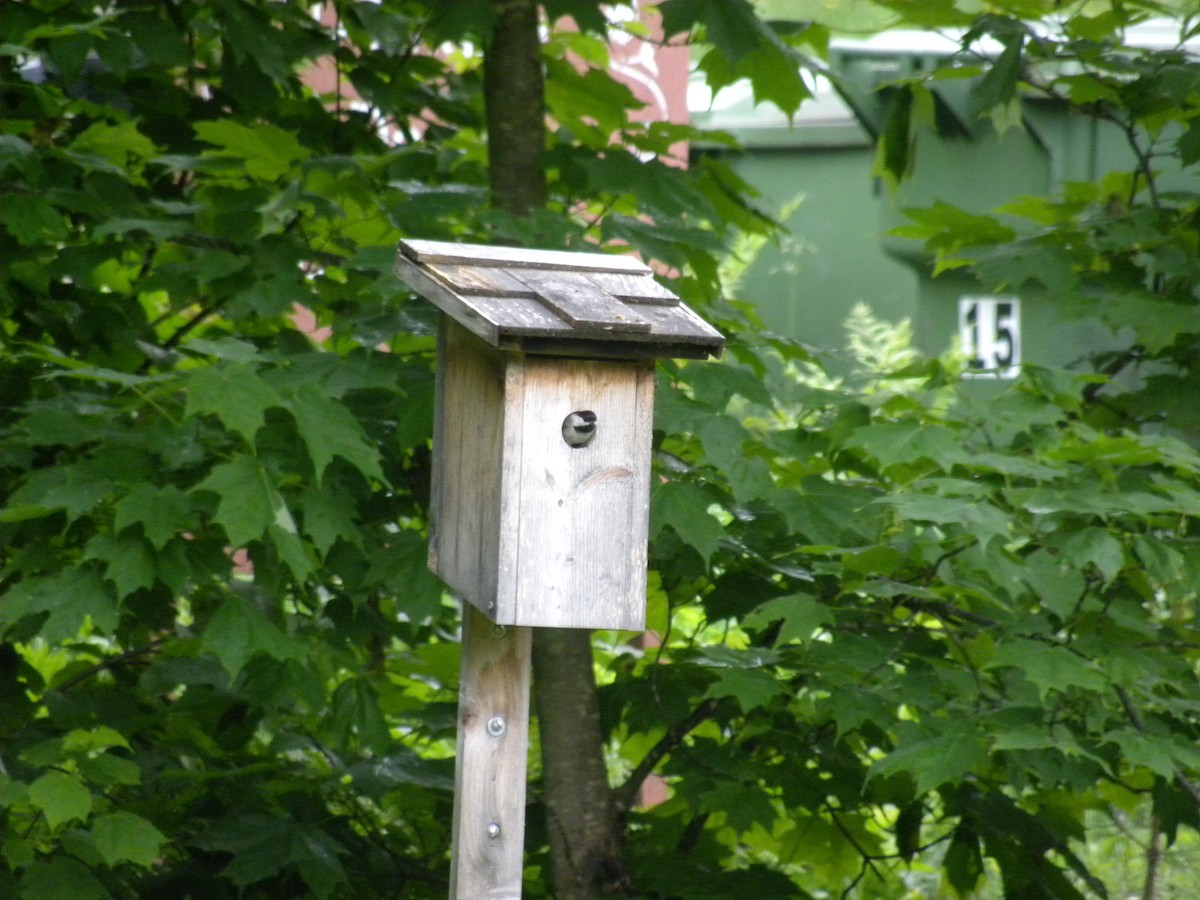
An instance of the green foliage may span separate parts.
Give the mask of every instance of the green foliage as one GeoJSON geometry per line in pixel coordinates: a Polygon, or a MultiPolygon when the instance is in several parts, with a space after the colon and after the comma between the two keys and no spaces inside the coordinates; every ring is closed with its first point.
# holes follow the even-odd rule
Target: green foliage
{"type": "Polygon", "coordinates": [[[773,226],[744,201],[738,181],[716,163],[688,172],[653,160],[692,133],[685,127],[631,124],[632,93],[608,75],[601,10],[572,7],[590,32],[555,31],[546,45],[553,211],[528,223],[487,211],[479,58],[493,22],[491,4],[333,3],[318,20],[306,4],[218,1],[7,4],[0,25],[0,373],[0,669],[4,706],[0,760],[0,895],[19,897],[444,896],[451,805],[457,610],[424,566],[435,317],[389,274],[401,235],[566,245],[621,237],[686,271],[698,291],[715,289],[718,252],[731,228],[766,234],[773,226]],[[444,40],[464,43],[461,52],[433,52],[444,40]]]}
{"type": "MultiPolygon", "coordinates": [[[[902,896],[911,889],[1064,897],[1105,895],[1105,873],[1084,850],[1104,824],[1136,811],[1165,840],[1193,841],[1197,825],[1196,603],[1200,457],[1194,446],[1194,193],[1161,190],[1149,161],[1165,148],[1186,168],[1199,158],[1191,58],[1121,48],[1118,30],[1143,12],[1139,5],[1064,12],[1054,33],[1034,28],[1042,4],[1004,4],[978,19],[951,3],[894,4],[914,22],[967,26],[966,47],[988,33],[1005,49],[974,80],[975,113],[1009,123],[1013,101],[1036,86],[1129,126],[1131,173],[985,214],[940,206],[915,215],[908,235],[926,239],[941,268],[968,268],[994,283],[1058,286],[1136,337],[1125,352],[1074,373],[1028,368],[1009,390],[984,398],[958,389],[959,361],[917,359],[904,332],[858,310],[838,359],[766,334],[740,302],[714,303],[731,244],[750,252],[775,232],[728,169],[709,159],[684,171],[661,160],[689,128],[631,122],[632,94],[609,77],[598,6],[577,8],[583,31],[551,30],[546,44],[550,209],[521,222],[487,209],[478,54],[491,26],[492,4],[336,3],[324,23],[300,3],[10,3],[0,26],[0,498],[0,895],[19,897],[432,897],[446,894],[458,658],[456,608],[424,567],[434,317],[389,275],[400,235],[568,246],[621,240],[679,275],[675,285],[731,335],[725,363],[661,365],[651,523],[651,611],[662,645],[635,650],[621,635],[600,635],[604,711],[618,796],[629,801],[651,768],[667,780],[669,800],[628,814],[628,860],[641,897],[902,896]],[[319,61],[334,77],[323,95],[300,77],[319,61]]],[[[790,113],[805,96],[800,54],[820,53],[826,29],[764,23],[751,4],[671,0],[661,7],[666,35],[702,40],[701,69],[716,88],[741,76],[790,113]]],[[[901,178],[937,110],[938,73],[894,85],[880,149],[881,172],[901,178]]],[[[544,835],[530,828],[530,874],[545,869],[544,835]]]]}

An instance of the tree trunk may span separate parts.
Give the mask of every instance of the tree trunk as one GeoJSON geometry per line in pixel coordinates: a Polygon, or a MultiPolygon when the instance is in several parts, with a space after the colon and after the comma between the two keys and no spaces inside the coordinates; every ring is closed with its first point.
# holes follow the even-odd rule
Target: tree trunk
{"type": "MultiPolygon", "coordinates": [[[[540,726],[544,796],[553,874],[553,893],[557,900],[588,900],[625,891],[627,881],[623,856],[623,833],[608,782],[593,665],[590,631],[534,628],[533,647],[534,698],[540,726]]],[[[532,0],[495,0],[498,17],[490,45],[485,50],[484,81],[492,205],[515,216],[525,216],[545,206],[547,191],[543,155],[545,140],[545,106],[537,3],[532,0]]]]}
{"type": "Polygon", "coordinates": [[[623,854],[623,833],[608,782],[593,665],[590,631],[564,629],[535,629],[533,655],[535,698],[541,733],[544,801],[554,877],[554,896],[559,900],[587,900],[626,892],[629,886],[623,854]]]}
{"type": "Polygon", "coordinates": [[[541,49],[538,31],[539,17],[538,4],[532,0],[495,0],[498,17],[490,46],[486,48],[484,62],[484,91],[492,205],[516,216],[523,216],[545,206],[547,192],[543,162],[545,139],[545,104],[541,49]]]}
{"type": "Polygon", "coordinates": [[[1149,840],[1145,849],[1146,873],[1140,900],[1158,900],[1158,878],[1162,861],[1161,824],[1159,817],[1155,814],[1151,819],[1149,840]]]}

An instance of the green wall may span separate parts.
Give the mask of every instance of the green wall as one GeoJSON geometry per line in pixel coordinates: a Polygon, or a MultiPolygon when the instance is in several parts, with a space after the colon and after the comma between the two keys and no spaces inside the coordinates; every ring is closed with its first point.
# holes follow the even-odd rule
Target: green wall
{"type": "Polygon", "coordinates": [[[912,267],[889,255],[882,239],[881,204],[887,201],[870,175],[873,148],[863,145],[848,147],[757,148],[732,159],[739,174],[762,192],[764,205],[777,214],[797,197],[803,198],[785,222],[791,238],[780,246],[768,245],[748,272],[741,298],[754,302],[766,324],[775,329],[821,347],[840,347],[846,342],[842,324],[855,302],[867,302],[877,314],[893,320],[915,316],[919,277],[912,267]]]}
{"type": "MultiPolygon", "coordinates": [[[[845,346],[844,320],[855,303],[867,302],[878,316],[889,320],[912,319],[917,345],[927,353],[942,353],[958,335],[958,301],[961,296],[986,294],[969,276],[958,271],[931,278],[931,263],[918,242],[889,236],[890,229],[908,222],[902,210],[942,201],[975,212],[988,211],[1022,194],[1043,195],[1057,191],[1065,181],[1091,181],[1112,170],[1128,170],[1131,158],[1114,126],[1103,125],[1050,102],[1026,101],[1024,126],[998,133],[988,121],[970,120],[965,84],[953,84],[942,97],[946,112],[960,124],[957,137],[925,131],[917,139],[915,172],[896,192],[887,192],[871,174],[876,150],[865,129],[831,91],[819,96],[807,114],[804,106],[793,125],[769,105],[753,107],[749,100],[694,116],[699,124],[733,132],[747,149],[727,157],[739,175],[761,192],[763,205],[776,215],[798,196],[804,199],[785,221],[790,238],[780,247],[768,246],[749,269],[738,294],[756,305],[768,326],[820,347],[840,348],[845,346]]],[[[1074,362],[1086,351],[1110,345],[1114,339],[1100,327],[1037,288],[1020,289],[1022,361],[1058,365],[1074,362]]],[[[879,58],[846,57],[843,65],[883,72],[879,58]]]]}

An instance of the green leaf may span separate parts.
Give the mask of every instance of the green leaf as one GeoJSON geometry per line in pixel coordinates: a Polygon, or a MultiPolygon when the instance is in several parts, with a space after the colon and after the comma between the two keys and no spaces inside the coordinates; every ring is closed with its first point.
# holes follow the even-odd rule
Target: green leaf
{"type": "Polygon", "coordinates": [[[659,6],[664,32],[667,36],[690,31],[697,22],[704,26],[706,39],[731,60],[735,61],[758,48],[762,36],[763,26],[750,3],[745,0],[669,0],[659,6]]]}
{"type": "Polygon", "coordinates": [[[724,410],[735,396],[740,396],[767,409],[773,407],[774,401],[766,384],[750,370],[741,366],[726,364],[709,364],[688,368],[684,374],[697,400],[714,409],[724,410]]]}
{"type": "Polygon", "coordinates": [[[63,739],[63,749],[69,753],[81,753],[90,754],[98,750],[106,750],[116,746],[127,750],[131,749],[127,739],[119,732],[108,726],[101,725],[88,729],[74,729],[66,734],[63,739]]]}
{"type": "Polygon", "coordinates": [[[390,741],[388,725],[380,709],[377,695],[369,682],[363,678],[351,678],[339,685],[334,692],[331,703],[333,712],[326,724],[327,731],[341,746],[354,747],[356,742],[376,754],[382,755],[387,752],[390,741]]]}
{"type": "Polygon", "coordinates": [[[1068,617],[1081,602],[1086,585],[1085,579],[1081,572],[1062,558],[1042,548],[1023,559],[1024,579],[1044,606],[1061,617],[1068,617]]]}
{"type": "Polygon", "coordinates": [[[898,853],[907,861],[911,860],[920,847],[920,841],[921,827],[925,812],[923,804],[918,800],[903,806],[898,814],[894,829],[898,853]]]}
{"type": "Polygon", "coordinates": [[[830,609],[812,597],[804,594],[793,594],[770,600],[757,606],[742,619],[742,626],[748,628],[763,628],[775,621],[783,621],[773,646],[779,646],[794,640],[804,645],[812,640],[818,629],[832,623],[833,617],[830,609]]]}
{"type": "Polygon", "coordinates": [[[745,834],[757,824],[768,830],[778,818],[778,814],[770,799],[762,790],[741,783],[719,782],[706,791],[699,805],[702,812],[724,814],[725,824],[740,834],[745,834]]]}
{"type": "Polygon", "coordinates": [[[181,531],[189,527],[193,519],[191,505],[186,494],[174,485],[159,486],[148,482],[141,482],[133,487],[114,507],[114,531],[119,532],[139,523],[146,538],[156,550],[160,550],[181,531]]]}
{"type": "Polygon", "coordinates": [[[419,622],[443,613],[443,583],[430,572],[427,565],[428,547],[423,535],[411,530],[403,530],[390,536],[385,546],[371,556],[371,567],[364,578],[363,586],[380,590],[396,598],[398,610],[411,621],[419,622]]]}
{"type": "Polygon", "coordinates": [[[0,222],[22,245],[31,246],[44,242],[61,240],[67,234],[67,224],[65,219],[51,204],[33,194],[7,193],[0,195],[0,222]]]}
{"type": "Polygon", "coordinates": [[[1177,767],[1193,771],[1200,762],[1200,751],[1186,739],[1178,735],[1160,736],[1128,728],[1123,728],[1107,732],[1103,737],[1104,743],[1112,743],[1119,747],[1129,764],[1143,767],[1168,780],[1174,778],[1177,767]]]}
{"type": "Polygon", "coordinates": [[[719,543],[724,535],[724,528],[718,520],[707,511],[712,502],[707,491],[698,485],[676,481],[666,481],[655,485],[652,495],[649,533],[652,540],[668,525],[707,561],[719,548],[719,543]]]}
{"type": "Polygon", "coordinates": [[[221,498],[214,518],[223,527],[232,546],[241,547],[263,536],[270,526],[276,525],[289,533],[296,533],[295,524],[282,498],[257,459],[247,454],[240,454],[231,461],[216,467],[193,491],[211,491],[221,498]]]}
{"type": "Polygon", "coordinates": [[[1138,561],[1156,584],[1164,586],[1178,583],[1183,576],[1186,566],[1186,561],[1183,554],[1166,542],[1142,535],[1135,535],[1134,540],[1134,548],[1138,561]]]}
{"type": "Polygon", "coordinates": [[[339,456],[356,468],[369,479],[381,482],[385,481],[380,464],[380,454],[357,421],[344,406],[332,400],[314,388],[307,388],[289,393],[287,405],[295,418],[299,431],[307,446],[318,480],[335,456],[339,456]]]}
{"type": "Polygon", "coordinates": [[[985,745],[978,726],[974,722],[940,720],[945,724],[941,732],[929,737],[901,743],[894,751],[871,767],[872,776],[909,772],[915,778],[918,795],[945,784],[957,782],[983,765],[987,757],[985,745]]]}
{"type": "Polygon", "coordinates": [[[259,652],[280,660],[304,658],[303,648],[267,619],[259,609],[235,594],[224,601],[205,629],[200,649],[216,656],[231,677],[236,676],[252,656],[259,652]]]}
{"type": "Polygon", "coordinates": [[[878,501],[894,509],[899,517],[905,521],[926,522],[950,526],[958,525],[967,528],[984,542],[994,536],[1004,537],[1010,533],[1010,515],[1004,510],[991,504],[957,496],[944,496],[910,492],[898,493],[878,501]]]}
{"type": "Polygon", "coordinates": [[[99,470],[100,466],[89,466],[87,462],[59,467],[52,470],[37,470],[12,499],[17,510],[39,507],[64,510],[69,521],[73,521],[95,509],[114,489],[114,483],[99,470]]]}
{"type": "Polygon", "coordinates": [[[873,172],[894,185],[910,173],[913,165],[915,147],[913,114],[914,102],[914,88],[910,85],[903,85],[893,90],[883,130],[877,142],[876,157],[873,172]]]}
{"type": "Polygon", "coordinates": [[[0,840],[0,855],[12,870],[27,869],[35,863],[36,857],[32,841],[17,835],[8,834],[0,840]]]}
{"type": "Polygon", "coordinates": [[[754,103],[772,102],[790,118],[811,94],[801,75],[802,70],[799,60],[777,40],[764,39],[751,51],[735,60],[716,48],[702,58],[697,68],[704,73],[709,87],[714,93],[742,78],[748,79],[752,87],[754,103]]]}
{"type": "Polygon", "coordinates": [[[287,820],[265,815],[245,815],[234,819],[214,823],[197,842],[204,849],[233,853],[233,859],[221,873],[242,887],[267,879],[294,864],[308,885],[318,897],[327,897],[337,885],[346,882],[345,873],[338,859],[345,849],[324,832],[309,824],[295,824],[287,820]]]}
{"type": "Polygon", "coordinates": [[[1125,553],[1123,543],[1108,530],[1095,528],[1083,528],[1069,536],[1062,546],[1062,553],[1077,567],[1093,566],[1101,575],[1105,583],[1111,583],[1119,575],[1125,564],[1125,553]]]}
{"type": "Polygon", "coordinates": [[[580,71],[572,61],[547,59],[546,106],[556,120],[580,130],[585,115],[603,135],[620,131],[626,124],[628,111],[646,105],[636,100],[629,86],[614,78],[606,71],[594,67],[580,71]]]}
{"type": "Polygon", "coordinates": [[[1104,691],[1108,685],[1103,673],[1091,662],[1075,654],[1070,648],[1063,646],[1052,646],[1045,643],[1026,639],[1016,639],[1000,645],[994,657],[984,668],[989,669],[1004,666],[1013,666],[1037,687],[1040,699],[1044,700],[1050,691],[1064,692],[1071,687],[1077,687],[1087,691],[1104,691]]]}
{"type": "Polygon", "coordinates": [[[127,533],[119,535],[103,534],[95,536],[85,547],[85,559],[93,559],[105,563],[105,577],[115,585],[119,597],[126,597],[141,589],[151,587],[156,581],[156,566],[154,554],[145,540],[140,535],[127,533]]]}
{"type": "Polygon", "coordinates": [[[203,141],[217,146],[220,151],[206,151],[206,155],[216,156],[223,155],[243,161],[247,172],[251,177],[273,181],[289,173],[297,163],[310,157],[311,152],[299,143],[295,134],[266,123],[257,123],[249,127],[230,120],[196,122],[193,127],[197,136],[203,141]]]}
{"type": "Polygon", "coordinates": [[[105,635],[116,629],[120,616],[120,608],[112,593],[93,566],[81,566],[46,578],[31,578],[20,582],[5,591],[4,602],[0,604],[0,623],[15,625],[26,617],[48,612],[49,616],[39,632],[43,639],[51,643],[77,638],[87,622],[105,635]]]}
{"type": "Polygon", "coordinates": [[[240,886],[249,885],[274,875],[288,865],[292,823],[266,815],[252,815],[214,823],[196,843],[204,849],[232,853],[234,858],[221,873],[240,886]]]}
{"type": "Polygon", "coordinates": [[[285,527],[275,523],[270,524],[267,532],[277,552],[296,580],[302,581],[311,575],[316,571],[316,564],[307,547],[296,531],[295,525],[290,523],[290,512],[288,518],[289,525],[285,527]]]}
{"type": "Polygon", "coordinates": [[[454,774],[452,760],[445,759],[428,759],[402,747],[393,747],[388,755],[377,759],[364,760],[350,767],[348,772],[356,789],[372,797],[381,797],[403,785],[413,784],[451,793],[454,789],[454,774]]]}
{"type": "Polygon", "coordinates": [[[961,823],[955,830],[945,856],[943,864],[948,881],[960,897],[967,897],[973,894],[984,874],[983,860],[978,837],[970,827],[961,823]]]}
{"type": "Polygon", "coordinates": [[[230,429],[242,435],[250,446],[254,446],[255,436],[264,423],[266,409],[285,405],[275,389],[260,377],[253,366],[236,362],[223,362],[203,366],[192,373],[188,381],[186,414],[190,416],[208,414],[214,414],[230,429]]]}
{"type": "Polygon", "coordinates": [[[303,530],[313,541],[318,551],[324,556],[339,539],[356,546],[362,547],[362,533],[356,521],[357,512],[348,492],[331,489],[329,484],[320,489],[310,487],[301,495],[300,506],[303,517],[303,530]]]}
{"type": "Polygon", "coordinates": [[[1181,162],[1185,165],[1191,165],[1200,160],[1200,116],[1194,116],[1188,120],[1186,128],[1177,140],[1176,147],[1181,162]]]}
{"type": "Polygon", "coordinates": [[[924,422],[906,421],[871,425],[856,430],[846,442],[846,446],[860,448],[868,453],[885,469],[900,464],[909,464],[921,461],[931,462],[943,469],[948,469],[957,463],[966,461],[970,458],[949,429],[933,427],[924,422]]]}
{"type": "Polygon", "coordinates": [[[106,900],[111,896],[84,864],[75,859],[59,857],[45,862],[36,862],[22,875],[22,900],[106,900]]]}
{"type": "Polygon", "coordinates": [[[92,809],[93,796],[77,774],[53,770],[42,775],[28,787],[30,800],[41,809],[49,827],[54,830],[60,825],[74,820],[85,821],[92,809]]]}
{"type": "Polygon", "coordinates": [[[745,712],[767,705],[774,699],[785,692],[784,686],[770,672],[756,669],[726,668],[718,671],[717,681],[708,688],[704,696],[710,698],[735,697],[745,712]]]}
{"type": "Polygon", "coordinates": [[[91,831],[97,849],[107,865],[113,866],[126,861],[145,867],[151,867],[160,856],[162,846],[168,839],[149,821],[131,812],[120,811],[98,817],[93,821],[91,831]]]}
{"type": "Polygon", "coordinates": [[[1014,35],[1005,42],[1005,48],[988,69],[984,76],[971,93],[976,116],[988,115],[994,107],[1007,106],[1016,96],[1024,44],[1023,37],[1014,35]]]}
{"type": "Polygon", "coordinates": [[[91,782],[102,788],[107,788],[117,785],[136,785],[142,782],[142,768],[132,760],[106,753],[101,753],[78,760],[79,772],[91,782]]]}
{"type": "Polygon", "coordinates": [[[121,123],[96,122],[83,131],[70,145],[70,150],[76,153],[93,155],[107,161],[115,170],[130,167],[143,160],[149,159],[155,155],[156,149],[152,141],[139,132],[136,122],[126,121],[121,123]]]}
{"type": "Polygon", "coordinates": [[[706,456],[721,469],[737,499],[742,502],[770,497],[776,492],[769,466],[765,460],[748,454],[744,448],[751,435],[738,421],[726,416],[713,416],[699,424],[696,433],[704,445],[706,456]]]}
{"type": "Polygon", "coordinates": [[[817,476],[803,478],[798,491],[772,497],[787,519],[789,526],[806,540],[807,544],[838,546],[845,544],[856,545],[873,537],[882,519],[871,506],[877,495],[872,490],[851,485],[837,484],[817,476]]]}
{"type": "Polygon", "coordinates": [[[937,254],[939,258],[954,253],[963,248],[1007,243],[1016,239],[1017,233],[991,216],[972,213],[939,200],[925,209],[906,209],[905,214],[914,224],[893,229],[895,236],[924,240],[926,249],[937,254]]]}

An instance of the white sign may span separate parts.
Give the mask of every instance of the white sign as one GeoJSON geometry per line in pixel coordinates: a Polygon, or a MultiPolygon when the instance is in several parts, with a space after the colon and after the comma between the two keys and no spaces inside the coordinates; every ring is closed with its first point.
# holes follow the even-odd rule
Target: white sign
{"type": "Polygon", "coordinates": [[[967,377],[992,378],[1014,378],[1018,373],[1021,360],[1020,315],[1020,299],[1012,296],[964,296],[959,299],[958,318],[961,347],[968,360],[967,377]]]}

